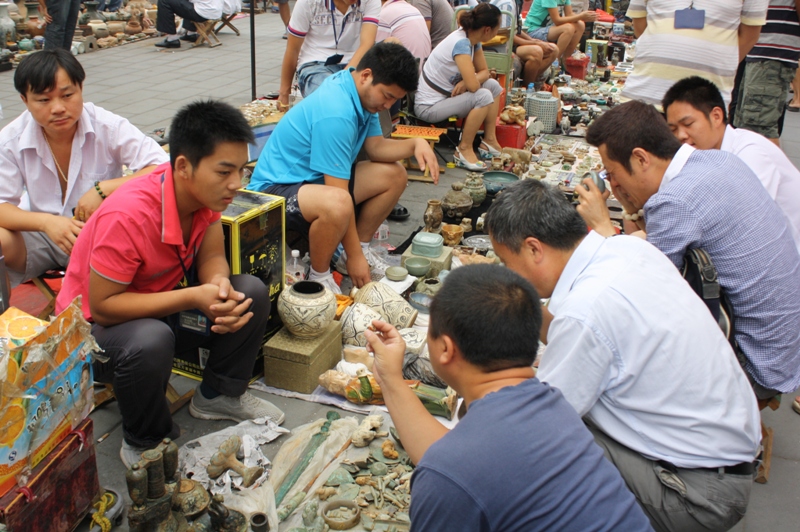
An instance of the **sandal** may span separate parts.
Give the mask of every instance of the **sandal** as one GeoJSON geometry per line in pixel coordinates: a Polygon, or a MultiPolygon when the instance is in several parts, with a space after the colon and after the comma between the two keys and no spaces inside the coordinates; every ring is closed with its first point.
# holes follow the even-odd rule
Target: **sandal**
{"type": "Polygon", "coordinates": [[[787,105],[787,110],[791,112],[800,112],[800,107],[796,107],[791,105],[787,105]]]}
{"type": "Polygon", "coordinates": [[[471,163],[461,156],[460,149],[456,148],[453,155],[454,161],[457,167],[461,167],[471,171],[482,172],[487,170],[486,165],[481,161],[475,163],[471,163]]]}
{"type": "Polygon", "coordinates": [[[490,159],[493,157],[501,155],[501,151],[496,149],[484,142],[481,142],[478,150],[480,158],[486,159],[490,159]]]}
{"type": "Polygon", "coordinates": [[[392,210],[388,217],[389,220],[396,221],[402,221],[408,219],[410,216],[408,209],[398,203],[392,210]]]}

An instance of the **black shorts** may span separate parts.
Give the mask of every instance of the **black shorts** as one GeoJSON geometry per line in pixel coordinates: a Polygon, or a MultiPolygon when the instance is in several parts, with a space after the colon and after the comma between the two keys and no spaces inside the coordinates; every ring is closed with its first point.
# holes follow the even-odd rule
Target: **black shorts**
{"type": "MultiPolygon", "coordinates": [[[[276,184],[268,187],[261,192],[284,197],[286,201],[286,216],[285,220],[286,226],[286,230],[300,233],[304,235],[308,235],[310,228],[310,224],[303,216],[298,203],[298,192],[302,186],[311,184],[307,182],[290,184],[276,184]]],[[[348,184],[348,190],[355,209],[356,205],[354,195],[354,187],[356,164],[352,164],[351,169],[350,178],[348,184]]]]}

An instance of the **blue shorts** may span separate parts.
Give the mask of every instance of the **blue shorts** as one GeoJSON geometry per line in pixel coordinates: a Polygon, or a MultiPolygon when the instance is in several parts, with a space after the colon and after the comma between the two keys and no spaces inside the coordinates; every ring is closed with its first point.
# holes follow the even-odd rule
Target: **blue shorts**
{"type": "Polygon", "coordinates": [[[331,65],[326,65],[322,62],[309,62],[301,65],[297,72],[297,80],[301,93],[304,98],[308,96],[316,90],[322,83],[328,77],[344,69],[347,63],[343,62],[331,65]]]}
{"type": "Polygon", "coordinates": [[[548,41],[548,35],[550,26],[547,26],[538,28],[533,31],[528,33],[531,38],[543,41],[548,41]]]}

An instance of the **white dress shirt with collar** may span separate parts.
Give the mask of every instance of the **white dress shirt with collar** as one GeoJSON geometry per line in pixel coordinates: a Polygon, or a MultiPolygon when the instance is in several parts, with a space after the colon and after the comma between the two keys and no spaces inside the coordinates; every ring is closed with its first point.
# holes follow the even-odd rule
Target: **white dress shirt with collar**
{"type": "Polygon", "coordinates": [[[735,129],[727,125],[720,149],[738,156],[755,173],[773,199],[781,209],[788,220],[793,238],[800,252],[800,172],[788,158],[782,150],[762,135],[742,128],[735,129]]]}
{"type": "Polygon", "coordinates": [[[223,13],[223,7],[224,3],[223,0],[190,0],[193,5],[195,12],[199,15],[208,20],[215,20],[220,19],[223,13]]]}
{"type": "Polygon", "coordinates": [[[122,177],[122,166],[126,165],[135,172],[152,165],[158,165],[169,161],[169,155],[152,139],[146,136],[127,120],[90,103],[85,103],[73,141],[68,174],[68,184],[63,204],[59,177],[52,153],[44,137],[42,128],[35,121],[30,113],[26,111],[0,131],[0,203],[10,203],[18,207],[25,192],[28,200],[23,207],[30,211],[72,217],[72,211],[83,194],[94,187],[94,182],[122,177]]]}
{"type": "Polygon", "coordinates": [[[681,468],[720,467],[754,460],[761,437],[759,414],[754,393],[731,348],[707,308],[678,273],[674,265],[654,246],[637,237],[621,236],[606,239],[592,231],[573,252],[555,288],[548,306],[554,317],[548,331],[549,342],[541,360],[537,377],[560,389],[573,407],[614,440],[652,460],[665,460],[681,468]]]}

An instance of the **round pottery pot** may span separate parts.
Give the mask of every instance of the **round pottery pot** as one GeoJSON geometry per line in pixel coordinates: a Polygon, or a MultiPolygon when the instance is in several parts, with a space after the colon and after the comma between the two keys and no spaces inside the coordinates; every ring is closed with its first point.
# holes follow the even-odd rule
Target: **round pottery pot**
{"type": "Polygon", "coordinates": [[[35,47],[34,41],[30,39],[26,38],[24,38],[18,42],[18,46],[20,50],[27,51],[33,51],[35,47]]]}
{"type": "Polygon", "coordinates": [[[415,288],[416,292],[425,294],[431,297],[435,296],[441,288],[442,284],[441,280],[437,278],[432,278],[428,279],[424,279],[418,282],[415,288]]]}
{"type": "Polygon", "coordinates": [[[449,218],[454,218],[459,221],[464,216],[472,209],[473,203],[472,197],[467,193],[463,191],[463,184],[458,182],[451,185],[452,189],[445,194],[441,201],[442,208],[449,218]]]}
{"type": "Polygon", "coordinates": [[[110,33],[106,24],[104,23],[90,23],[89,25],[92,30],[92,35],[99,39],[109,37],[110,33]]]}
{"type": "Polygon", "coordinates": [[[459,225],[451,224],[444,224],[442,227],[442,235],[444,239],[444,244],[447,246],[452,247],[459,244],[463,236],[464,232],[464,228],[459,225]]]}
{"type": "Polygon", "coordinates": [[[38,16],[30,16],[26,24],[26,28],[28,33],[33,36],[43,36],[46,30],[42,20],[40,20],[38,16]]]}
{"type": "Polygon", "coordinates": [[[312,281],[301,281],[282,291],[278,301],[278,314],[291,334],[300,338],[314,338],[322,334],[334,318],[336,311],[336,299],[333,293],[318,282],[312,281]]]}
{"type": "Polygon", "coordinates": [[[428,205],[424,213],[423,219],[425,224],[424,232],[436,233],[440,233],[443,216],[442,204],[440,200],[430,199],[432,200],[428,200],[428,205]]]}
{"type": "Polygon", "coordinates": [[[361,303],[366,305],[380,314],[382,319],[399,329],[412,326],[417,316],[417,311],[406,302],[400,295],[387,285],[377,282],[369,282],[360,289],[353,289],[351,295],[356,303],[361,303]]]}
{"type": "Polygon", "coordinates": [[[116,35],[120,33],[124,33],[126,30],[125,23],[118,21],[110,21],[106,23],[110,35],[116,35]]]}
{"type": "Polygon", "coordinates": [[[124,30],[127,35],[135,35],[141,32],[143,29],[139,21],[134,19],[130,19],[127,23],[124,30]]]}
{"type": "Polygon", "coordinates": [[[372,320],[383,320],[380,314],[365,304],[359,303],[355,303],[345,309],[341,319],[342,335],[343,344],[366,347],[367,341],[364,332],[372,325],[372,320]]]}
{"type": "Polygon", "coordinates": [[[392,266],[386,270],[386,276],[389,280],[396,281],[401,281],[405,280],[408,275],[408,272],[405,268],[397,266],[392,266]]]}

